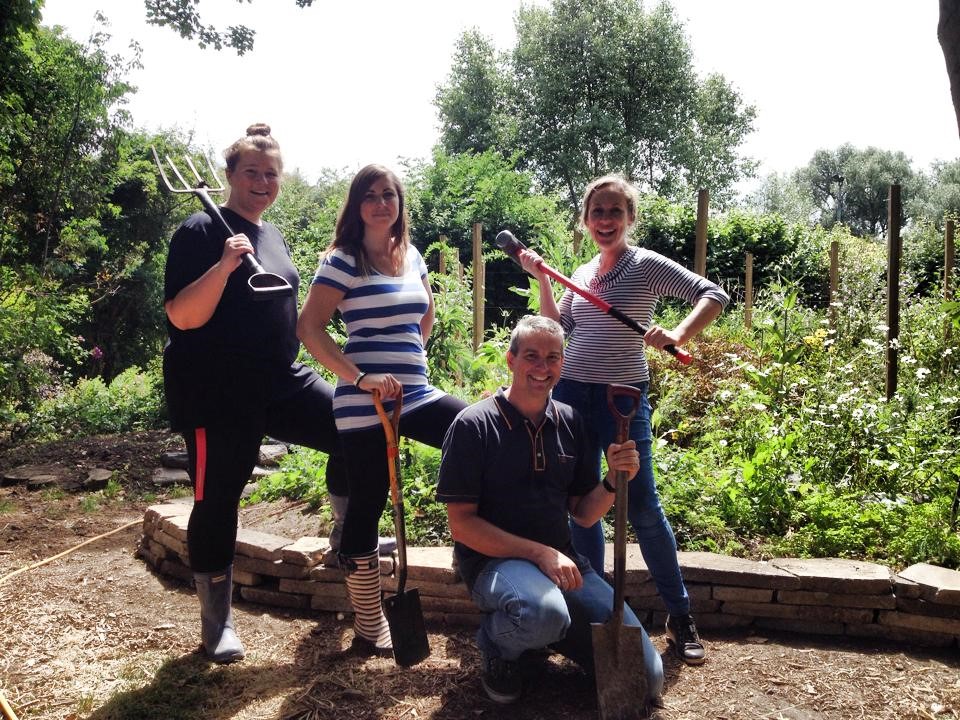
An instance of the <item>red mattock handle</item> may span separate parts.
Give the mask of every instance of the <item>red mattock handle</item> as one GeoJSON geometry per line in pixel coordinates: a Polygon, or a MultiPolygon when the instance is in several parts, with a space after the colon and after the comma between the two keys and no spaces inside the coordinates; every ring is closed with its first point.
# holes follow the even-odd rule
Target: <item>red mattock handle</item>
{"type": "MultiPolygon", "coordinates": [[[[575,284],[571,280],[555,270],[544,262],[540,260],[539,267],[544,273],[594,305],[604,312],[637,332],[642,336],[646,334],[647,329],[615,307],[575,284]]],[[[509,231],[503,230],[496,236],[495,243],[502,250],[512,259],[519,264],[519,255],[520,251],[527,248],[509,231]]],[[[664,351],[674,356],[677,361],[684,365],[689,365],[692,361],[692,356],[685,351],[671,344],[663,347],[664,351]]]]}

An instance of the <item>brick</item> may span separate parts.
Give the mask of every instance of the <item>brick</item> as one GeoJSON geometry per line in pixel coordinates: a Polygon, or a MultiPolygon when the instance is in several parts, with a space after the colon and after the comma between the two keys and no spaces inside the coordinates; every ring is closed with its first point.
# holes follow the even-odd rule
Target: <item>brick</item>
{"type": "Polygon", "coordinates": [[[298,595],[285,593],[275,590],[257,587],[249,587],[243,586],[240,591],[240,595],[244,600],[255,603],[280,607],[303,609],[308,608],[310,604],[309,598],[304,595],[298,595]]]}
{"type": "Polygon", "coordinates": [[[878,622],[883,625],[887,625],[955,636],[960,636],[960,619],[944,618],[908,614],[896,611],[880,611],[878,622]]]}
{"type": "Polygon", "coordinates": [[[283,548],[291,544],[291,540],[274,534],[248,529],[241,529],[237,531],[236,554],[256,559],[272,561],[281,561],[281,552],[283,548]]]}
{"type": "Polygon", "coordinates": [[[952,605],[960,605],[960,571],[940,567],[924,563],[920,563],[909,567],[899,574],[901,578],[917,583],[921,588],[920,597],[927,601],[952,605]]]}
{"type": "Polygon", "coordinates": [[[894,593],[898,599],[902,598],[917,599],[921,597],[922,587],[914,582],[905,578],[898,574],[894,576],[894,593]]]}
{"type": "Polygon", "coordinates": [[[624,590],[626,596],[631,597],[639,597],[656,596],[659,594],[655,584],[652,580],[641,583],[625,583],[624,590]]]}
{"type": "Polygon", "coordinates": [[[805,634],[828,635],[843,635],[845,631],[845,625],[841,622],[819,621],[806,619],[801,621],[787,618],[766,618],[758,617],[755,621],[755,626],[760,629],[781,631],[805,634]]]}
{"type": "Polygon", "coordinates": [[[894,609],[897,605],[897,599],[893,594],[883,595],[871,595],[830,593],[822,591],[791,591],[784,590],[776,592],[777,602],[784,604],[811,605],[833,607],[867,608],[880,609],[894,609]]]}
{"type": "Polygon", "coordinates": [[[773,601],[774,590],[769,588],[753,588],[722,586],[714,586],[712,592],[712,597],[717,600],[722,601],[754,603],[768,603],[773,601]]]}
{"type": "Polygon", "coordinates": [[[800,587],[799,578],[776,567],[770,563],[703,552],[679,552],[678,556],[683,577],[689,582],[698,582],[746,587],[795,589],[800,587]]]}
{"type": "Polygon", "coordinates": [[[284,562],[312,567],[318,565],[329,546],[329,540],[325,538],[306,536],[298,539],[281,550],[281,558],[284,562]]]}
{"type": "Polygon", "coordinates": [[[234,568],[261,575],[278,578],[286,578],[303,579],[309,576],[310,569],[305,567],[253,558],[243,555],[237,555],[234,560],[234,568]]]}
{"type": "Polygon", "coordinates": [[[886,567],[873,563],[836,558],[821,558],[805,559],[787,558],[770,560],[772,565],[797,577],[800,584],[797,588],[782,588],[853,594],[857,593],[882,595],[892,592],[893,583],[891,571],[886,567]]]}
{"type": "Polygon", "coordinates": [[[722,605],[722,612],[727,613],[758,618],[774,618],[823,622],[860,623],[868,623],[874,620],[874,611],[867,609],[843,608],[828,608],[815,606],[793,605],[774,603],[739,603],[727,602],[722,605]]]}

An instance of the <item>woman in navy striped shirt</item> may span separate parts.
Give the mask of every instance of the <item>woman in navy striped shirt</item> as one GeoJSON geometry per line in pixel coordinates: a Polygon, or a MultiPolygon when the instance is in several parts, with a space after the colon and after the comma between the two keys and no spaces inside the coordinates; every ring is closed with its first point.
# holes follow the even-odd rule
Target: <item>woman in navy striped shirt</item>
{"type": "MultiPolygon", "coordinates": [[[[629,485],[628,516],[638,538],[641,552],[668,611],[667,634],[686,664],[702,664],[705,653],[690,612],[690,602],[679,567],[674,534],[665,516],[656,489],[651,450],[650,406],[645,397],[649,382],[649,370],[644,351],[645,345],[660,349],[667,345],[681,346],[707,327],[720,313],[730,299],[721,288],[660,254],[628,245],[627,236],[636,218],[636,190],[623,178],[612,174],[593,181],[585,191],[581,221],[598,247],[599,254],[576,270],[570,279],[649,329],[643,338],[568,288],[557,305],[548,279],[538,267],[539,257],[533,250],[521,253],[522,266],[539,281],[541,313],[562,323],[568,339],[561,379],[552,396],[578,409],[594,433],[598,470],[602,450],[615,440],[615,422],[607,406],[606,391],[609,383],[629,384],[644,392],[642,404],[631,425],[630,434],[640,452],[641,469],[629,485]],[[664,296],[680,298],[694,307],[673,330],[652,324],[657,301],[664,296]]],[[[598,523],[590,529],[572,525],[575,547],[602,573],[604,550],[602,526],[598,523]]]]}
{"type": "Polygon", "coordinates": [[[393,172],[379,165],[368,165],[356,174],[338,218],[334,241],[318,267],[298,322],[298,336],[313,356],[339,377],[333,400],[334,415],[346,458],[349,481],[349,497],[340,548],[340,565],[345,571],[348,590],[355,612],[354,633],[376,652],[391,650],[389,628],[381,609],[377,526],[385,504],[389,486],[385,436],[370,394],[378,390],[388,414],[395,398],[402,395],[401,434],[439,448],[450,423],[467,404],[429,385],[424,347],[434,322],[434,305],[424,260],[410,241],[403,186],[393,172]],[[349,336],[342,350],[327,331],[328,324],[338,309],[349,336]]]}

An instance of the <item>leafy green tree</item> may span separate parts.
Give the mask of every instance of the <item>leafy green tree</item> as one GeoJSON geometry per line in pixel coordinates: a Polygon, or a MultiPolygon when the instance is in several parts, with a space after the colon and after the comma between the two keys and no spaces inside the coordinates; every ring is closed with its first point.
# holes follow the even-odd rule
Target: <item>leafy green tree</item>
{"type": "Polygon", "coordinates": [[[854,234],[861,236],[877,236],[887,231],[889,186],[894,183],[902,185],[902,196],[906,199],[919,195],[923,188],[922,178],[913,170],[905,153],[883,150],[873,147],[859,149],[850,144],[845,144],[834,150],[821,149],[816,152],[808,165],[798,170],[796,176],[797,182],[807,187],[818,213],[820,224],[828,227],[837,222],[847,225],[854,234]]]}
{"type": "Polygon", "coordinates": [[[743,204],[747,208],[761,214],[778,215],[791,223],[808,225],[815,216],[815,211],[811,197],[804,187],[796,181],[793,175],[788,173],[779,174],[775,173],[765,177],[758,188],[747,196],[743,204]]]}
{"type": "MultiPolygon", "coordinates": [[[[148,23],[162,27],[169,27],[178,32],[185,39],[195,39],[201,48],[212,47],[219,50],[225,47],[233,48],[239,56],[253,49],[255,33],[253,29],[243,25],[228,26],[225,30],[220,30],[212,25],[204,25],[197,9],[200,0],[145,0],[146,18],[148,23]]],[[[314,0],[294,0],[300,8],[311,6],[314,0]]],[[[245,0],[250,4],[252,0],[245,0]]]]}
{"type": "MultiPolygon", "coordinates": [[[[521,305],[509,288],[515,285],[527,287],[526,274],[495,249],[493,239],[500,230],[509,229],[525,242],[542,250],[551,247],[568,247],[567,216],[557,199],[536,193],[532,176],[516,169],[514,162],[491,150],[477,154],[448,155],[438,148],[434,151],[433,162],[411,168],[409,173],[410,211],[414,242],[422,252],[445,234],[463,264],[470,264],[472,257],[472,227],[475,222],[483,224],[484,249],[493,255],[487,265],[486,284],[488,306],[503,308],[511,312],[520,309],[521,305]]],[[[487,319],[497,322],[500,318],[488,312],[487,319]]]]}
{"type": "Polygon", "coordinates": [[[923,189],[918,196],[909,199],[910,215],[933,224],[937,229],[942,230],[946,219],[960,220],[960,159],[951,161],[938,161],[932,164],[930,177],[923,176],[923,189]]]}
{"type": "Polygon", "coordinates": [[[515,123],[507,106],[510,78],[505,59],[498,54],[491,41],[474,29],[464,32],[457,43],[451,70],[445,83],[438,87],[435,102],[441,118],[441,146],[450,154],[469,152],[480,153],[488,149],[495,149],[508,156],[515,123]]]}
{"type": "Polygon", "coordinates": [[[449,83],[437,95],[446,149],[494,150],[518,155],[520,168],[531,170],[545,189],[562,192],[575,211],[583,188],[593,177],[612,171],[620,171],[646,189],[677,197],[703,183],[709,183],[712,194],[720,203],[729,198],[731,185],[752,171],[752,164],[738,156],[736,149],[751,130],[754,112],[719,75],[700,83],[693,70],[691,49],[669,4],[663,2],[647,14],[638,0],[603,0],[585,5],[574,0],[555,0],[548,6],[523,6],[516,16],[517,42],[508,68],[503,68],[490,43],[470,33],[461,38],[449,83]],[[477,131],[465,136],[470,121],[477,131]]]}

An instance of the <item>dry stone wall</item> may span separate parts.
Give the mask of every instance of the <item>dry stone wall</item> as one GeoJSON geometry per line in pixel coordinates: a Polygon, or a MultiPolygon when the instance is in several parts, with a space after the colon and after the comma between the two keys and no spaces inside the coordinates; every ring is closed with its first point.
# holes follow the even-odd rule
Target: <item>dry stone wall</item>
{"type": "MultiPolygon", "coordinates": [[[[844,635],[889,640],[914,645],[956,647],[960,641],[960,572],[926,564],[916,564],[897,574],[879,564],[841,559],[781,559],[758,561],[700,552],[680,552],[680,563],[691,599],[691,607],[701,629],[757,628],[826,635],[844,635]]],[[[233,577],[240,599],[272,606],[332,612],[351,612],[341,570],[320,565],[327,543],[326,538],[304,537],[295,540],[253,530],[239,528],[233,577]]],[[[426,621],[454,625],[476,625],[481,617],[452,566],[450,547],[408,547],[408,588],[418,588],[426,621]]],[[[168,503],[147,508],[139,554],[161,574],[191,582],[186,540],[190,504],[168,503]]],[[[627,601],[645,623],[659,628],[665,619],[663,607],[637,546],[628,547],[626,586],[627,601]]],[[[395,558],[381,558],[382,583],[386,591],[396,590],[395,558]]],[[[612,572],[612,548],[607,549],[608,573],[612,572]]]]}

